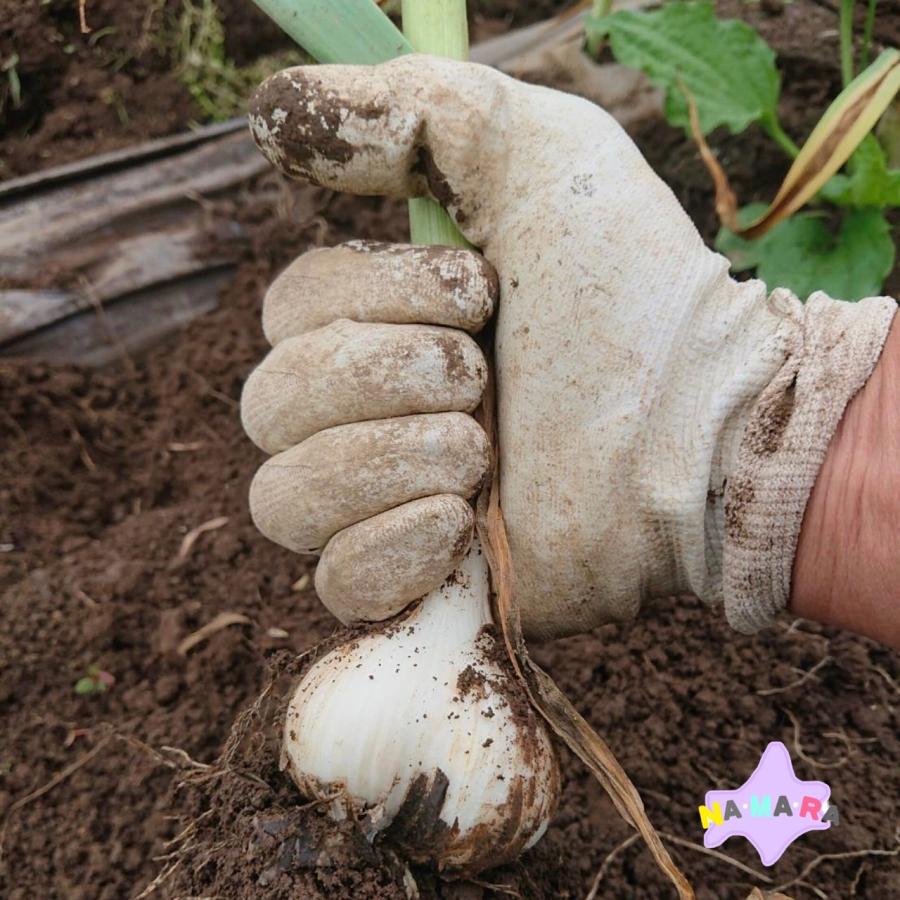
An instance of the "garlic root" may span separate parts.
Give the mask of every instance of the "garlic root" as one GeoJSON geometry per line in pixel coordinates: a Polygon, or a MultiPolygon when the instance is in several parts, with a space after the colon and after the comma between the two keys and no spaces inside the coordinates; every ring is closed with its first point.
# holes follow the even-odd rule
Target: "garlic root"
{"type": "Polygon", "coordinates": [[[316,662],[299,683],[289,704],[285,722],[283,763],[306,797],[341,796],[343,809],[363,820],[371,838],[380,832],[415,862],[433,864],[447,873],[468,874],[511,860],[540,839],[557,804],[560,781],[557,760],[548,734],[505,660],[505,651],[491,624],[487,564],[476,541],[455,573],[407,614],[337,648],[316,662]]]}

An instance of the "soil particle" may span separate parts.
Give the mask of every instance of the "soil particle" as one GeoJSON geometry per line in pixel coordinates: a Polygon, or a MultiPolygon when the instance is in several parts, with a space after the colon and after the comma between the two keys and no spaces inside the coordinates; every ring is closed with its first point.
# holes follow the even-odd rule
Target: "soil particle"
{"type": "Polygon", "coordinates": [[[471,694],[482,698],[486,696],[485,687],[487,680],[485,676],[471,665],[467,665],[460,674],[457,679],[456,687],[458,692],[462,698],[471,694]]]}
{"type": "Polygon", "coordinates": [[[477,645],[479,650],[489,662],[496,666],[502,674],[498,677],[493,677],[488,681],[492,689],[508,706],[513,720],[523,734],[531,734],[541,724],[537,714],[531,704],[523,686],[516,675],[506,650],[505,644],[495,625],[487,624],[482,627],[477,638],[477,645]]]}

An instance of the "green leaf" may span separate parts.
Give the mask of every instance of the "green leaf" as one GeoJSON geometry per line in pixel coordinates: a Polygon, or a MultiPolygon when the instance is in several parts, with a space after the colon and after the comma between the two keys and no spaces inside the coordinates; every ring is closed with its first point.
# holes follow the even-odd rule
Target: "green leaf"
{"type": "Polygon", "coordinates": [[[900,169],[895,168],[889,169],[885,152],[880,143],[874,136],[868,135],[861,143],[847,164],[848,174],[837,174],[823,186],[820,196],[836,204],[856,207],[869,206],[883,208],[900,206],[900,169]]]}
{"type": "MultiPolygon", "coordinates": [[[[716,249],[727,256],[731,262],[731,268],[736,272],[742,272],[756,267],[761,260],[760,247],[765,244],[766,236],[753,240],[740,237],[725,227],[721,227],[715,241],[716,249]]],[[[741,208],[737,213],[738,223],[741,227],[745,227],[764,213],[768,208],[765,203],[751,203],[741,208]]],[[[773,230],[777,230],[781,225],[776,225],[773,230]]]]}
{"type": "Polygon", "coordinates": [[[89,695],[98,692],[99,688],[99,684],[92,676],[84,676],[76,682],[74,689],[76,694],[81,695],[89,695]]]}
{"type": "MultiPolygon", "coordinates": [[[[853,300],[879,294],[885,279],[893,267],[895,251],[888,222],[881,210],[869,207],[847,211],[835,236],[821,218],[813,215],[796,215],[778,224],[758,240],[751,241],[738,237],[724,228],[716,238],[716,247],[730,258],[735,272],[756,268],[756,275],[765,282],[768,288],[787,287],[804,300],[816,290],[823,290],[836,299],[853,300]]],[[[759,213],[760,203],[741,209],[740,218],[749,221],[759,213]]]]}
{"type": "Polygon", "coordinates": [[[254,0],[255,4],[279,25],[283,30],[320,63],[375,64],[412,51],[410,44],[373,0],[254,0]]]}
{"type": "Polygon", "coordinates": [[[723,124],[736,134],[755,121],[774,121],[780,86],[774,53],[752,28],[738,20],[716,20],[713,5],[707,2],[673,2],[654,12],[620,11],[608,16],[587,18],[586,24],[589,46],[608,36],[613,53],[620,63],[644,71],[652,81],[666,91],[665,108],[667,120],[676,127],[690,128],[688,106],[679,79],[696,101],[701,127],[704,134],[723,124]]]}

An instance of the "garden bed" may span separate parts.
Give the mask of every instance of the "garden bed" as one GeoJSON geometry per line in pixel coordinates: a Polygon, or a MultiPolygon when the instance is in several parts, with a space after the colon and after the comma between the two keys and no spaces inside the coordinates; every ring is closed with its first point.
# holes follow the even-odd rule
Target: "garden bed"
{"type": "MultiPolygon", "coordinates": [[[[243,379],[266,350],[259,323],[261,293],[279,270],[307,247],[359,237],[404,240],[407,213],[400,203],[338,196],[266,173],[238,198],[212,203],[209,214],[240,223],[237,272],[219,296],[219,306],[161,345],[100,370],[40,363],[0,363],[0,607],[4,624],[0,636],[0,810],[5,809],[0,894],[16,899],[52,897],[114,900],[140,894],[159,872],[186,827],[195,846],[160,894],[177,884],[179,897],[406,897],[402,866],[385,850],[364,853],[350,833],[327,830],[317,809],[291,814],[290,828],[319,850],[327,832],[331,855],[299,853],[273,872],[281,847],[278,822],[293,797],[265,746],[247,740],[239,757],[270,789],[231,771],[216,783],[196,777],[219,756],[237,715],[262,689],[272,668],[331,634],[335,623],[315,598],[308,576],[314,563],[274,546],[254,530],[247,509],[247,485],[262,457],[240,430],[238,400],[243,379]],[[220,628],[185,650],[181,642],[225,611],[247,620],[220,628]],[[108,689],[76,694],[75,684],[96,670],[115,677],[108,689]]],[[[610,744],[642,793],[650,818],[662,833],[702,844],[696,807],[711,788],[735,786],[750,774],[768,740],[785,741],[801,777],[827,780],[842,814],[840,827],[799,840],[768,874],[773,885],[794,879],[819,854],[844,854],[821,861],[805,879],[826,897],[884,900],[900,895],[900,857],[853,855],[896,847],[896,800],[900,793],[896,654],[863,639],[790,620],[754,639],[731,633],[721,615],[684,598],[646,608],[637,622],[534,648],[534,655],[610,744]]],[[[184,128],[203,114],[173,68],[171,52],[155,40],[161,19],[113,0],[89,0],[85,8],[93,30],[116,29],[92,42],[78,34],[76,3],[24,4],[2,0],[3,54],[15,42],[21,83],[20,108],[4,110],[0,177],[18,175],[184,128]]],[[[423,896],[585,897],[602,865],[599,898],[663,898],[673,894],[640,842],[609,856],[631,833],[581,763],[563,753],[562,805],[545,839],[517,864],[484,875],[485,885],[446,886],[416,872],[423,896]]],[[[838,84],[836,13],[826,5],[796,0],[792,4],[722,5],[752,21],[777,49],[786,84],[783,121],[797,138],[803,137],[838,84]]],[[[709,181],[692,145],[662,122],[639,129],[636,140],[688,209],[707,239],[717,230],[709,181]]],[[[771,198],[786,168],[782,155],[752,130],[738,138],[715,134],[712,142],[743,202],[771,198]]],[[[289,46],[244,0],[223,1],[226,53],[240,66],[289,46]]],[[[760,879],[682,844],[667,846],[705,899],[743,898],[760,879]]],[[[474,25],[486,35],[508,28],[518,3],[484,2],[474,25]]],[[[896,42],[900,13],[884,3],[880,39],[896,42]]],[[[733,858],[761,870],[752,848],[738,840],[722,848],[733,858]]],[[[158,17],[176,14],[179,3],[156,4],[158,17]]],[[[796,884],[786,891],[800,899],[816,893],[796,884]]],[[[886,290],[900,293],[896,269],[886,290]]]]}

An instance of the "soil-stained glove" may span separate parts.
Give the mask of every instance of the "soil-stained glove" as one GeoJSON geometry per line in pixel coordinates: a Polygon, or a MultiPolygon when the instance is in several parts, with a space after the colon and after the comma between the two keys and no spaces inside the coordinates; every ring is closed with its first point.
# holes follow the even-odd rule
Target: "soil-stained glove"
{"type": "MultiPolygon", "coordinates": [[[[804,306],[790,292],[730,279],[727,260],[707,249],[683,209],[612,117],[583,99],[522,83],[478,66],[413,55],[376,67],[331,66],[288,69],[264,82],[254,98],[250,122],[259,147],[282,171],[339,190],[399,197],[430,195],[442,202],[500,275],[496,334],[501,491],[524,626],[531,636],[554,636],[632,617],[644,599],[691,591],[709,603],[723,602],[731,625],[749,633],[771,622],[789,598],[792,565],[805,505],[826,450],[847,402],[864,383],[878,358],[897,304],[887,297],[846,304],[816,293],[804,306]]],[[[303,256],[272,286],[263,317],[274,350],[247,383],[241,408],[249,435],[274,457],[260,469],[251,490],[251,510],[262,532],[293,549],[325,549],[316,584],[326,604],[343,619],[382,617],[445,578],[459,557],[472,525],[463,499],[474,492],[487,464],[485,436],[469,417],[484,384],[484,365],[474,342],[459,329],[477,330],[492,310],[491,270],[466,251],[349,245],[303,256]]]]}

